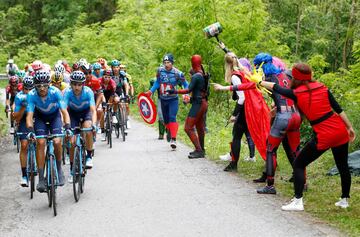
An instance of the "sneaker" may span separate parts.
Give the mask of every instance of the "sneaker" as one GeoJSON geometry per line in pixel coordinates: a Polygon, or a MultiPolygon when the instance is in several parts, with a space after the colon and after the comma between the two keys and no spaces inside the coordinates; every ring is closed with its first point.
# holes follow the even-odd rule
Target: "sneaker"
{"type": "Polygon", "coordinates": [[[251,162],[256,162],[256,157],[255,156],[253,157],[246,157],[245,156],[244,161],[251,162]]]}
{"type": "Polygon", "coordinates": [[[159,134],[158,140],[164,140],[164,135],[159,134]]]}
{"type": "Polygon", "coordinates": [[[101,129],[98,129],[97,132],[97,134],[101,134],[101,129]]]}
{"type": "Polygon", "coordinates": [[[170,145],[173,150],[175,150],[177,146],[176,141],[177,140],[171,139],[170,145]]]}
{"type": "Polygon", "coordinates": [[[86,158],[86,163],[85,168],[87,169],[91,169],[93,167],[93,163],[91,158],[87,157],[89,158],[86,158]]]}
{"type": "Polygon", "coordinates": [[[40,179],[39,180],[39,181],[36,187],[37,191],[41,193],[46,192],[46,182],[44,178],[40,179]]]}
{"type": "Polygon", "coordinates": [[[235,161],[231,161],[228,166],[227,165],[224,169],[225,172],[237,172],[237,163],[235,161]]]}
{"type": "Polygon", "coordinates": [[[203,151],[196,151],[194,152],[190,152],[192,153],[188,155],[189,160],[190,159],[205,158],[205,155],[203,151]]]}
{"type": "Polygon", "coordinates": [[[335,206],[343,208],[345,208],[349,207],[349,205],[348,198],[340,198],[338,202],[335,203],[335,206]]]}
{"type": "Polygon", "coordinates": [[[21,185],[23,187],[28,187],[29,186],[28,183],[28,178],[25,176],[21,178],[20,186],[21,185]]]}
{"type": "Polygon", "coordinates": [[[272,186],[266,186],[262,188],[257,189],[257,193],[262,194],[276,194],[276,190],[274,186],[270,185],[272,186]]]}
{"type": "Polygon", "coordinates": [[[118,121],[115,115],[113,115],[112,118],[112,123],[114,124],[118,123],[118,121]]]}
{"type": "Polygon", "coordinates": [[[105,132],[101,134],[101,141],[106,141],[106,133],[105,132]]]}
{"type": "Polygon", "coordinates": [[[253,182],[256,183],[265,183],[267,179],[267,177],[266,173],[263,172],[261,177],[257,179],[254,179],[253,182]]]}
{"type": "Polygon", "coordinates": [[[304,211],[303,200],[302,198],[296,198],[294,197],[291,201],[291,202],[287,204],[282,206],[281,209],[284,211],[304,211]]]}
{"type": "Polygon", "coordinates": [[[288,182],[294,183],[294,174],[291,174],[293,175],[289,178],[288,182]]]}
{"type": "Polygon", "coordinates": [[[69,165],[70,163],[70,158],[68,154],[66,154],[65,157],[65,165],[69,165]]]}
{"type": "Polygon", "coordinates": [[[220,155],[219,158],[220,160],[227,161],[231,161],[232,157],[231,157],[230,153],[228,153],[224,155],[220,155]]]}
{"type": "Polygon", "coordinates": [[[10,127],[9,131],[11,133],[9,134],[14,134],[15,130],[14,131],[14,127],[10,127]]]}
{"type": "Polygon", "coordinates": [[[129,120],[127,120],[127,129],[131,129],[131,125],[129,120]]]}
{"type": "Polygon", "coordinates": [[[59,172],[58,170],[58,175],[59,181],[58,186],[64,186],[65,182],[65,177],[62,169],[60,168],[59,172]]]}
{"type": "Polygon", "coordinates": [[[69,173],[68,179],[68,183],[73,183],[73,176],[70,174],[69,173]]]}

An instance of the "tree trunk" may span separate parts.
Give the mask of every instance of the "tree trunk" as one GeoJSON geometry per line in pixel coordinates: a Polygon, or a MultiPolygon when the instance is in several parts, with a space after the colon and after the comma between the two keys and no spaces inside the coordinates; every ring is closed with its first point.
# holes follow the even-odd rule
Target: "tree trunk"
{"type": "Polygon", "coordinates": [[[345,40],[343,48],[342,57],[342,66],[345,68],[347,68],[348,64],[347,62],[347,58],[349,54],[349,51],[351,47],[351,43],[353,36],[353,26],[354,22],[355,10],[356,1],[354,0],[352,0],[352,3],[349,16],[348,26],[345,40]]]}
{"type": "Polygon", "coordinates": [[[299,1],[298,8],[297,26],[296,33],[296,39],[295,54],[298,55],[298,51],[300,42],[300,38],[301,24],[302,9],[302,5],[301,1],[299,1]]]}

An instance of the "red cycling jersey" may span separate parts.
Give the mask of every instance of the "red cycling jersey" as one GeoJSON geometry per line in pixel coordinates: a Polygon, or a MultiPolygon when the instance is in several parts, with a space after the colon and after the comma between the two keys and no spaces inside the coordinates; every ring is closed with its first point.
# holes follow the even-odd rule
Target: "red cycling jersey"
{"type": "Polygon", "coordinates": [[[116,88],[116,84],[114,80],[110,79],[110,82],[109,80],[108,84],[105,85],[104,78],[100,78],[100,82],[101,86],[104,91],[110,91],[115,92],[116,88]]]}
{"type": "Polygon", "coordinates": [[[90,87],[94,94],[97,94],[101,89],[100,81],[96,77],[92,76],[90,80],[86,80],[85,82],[85,86],[90,87]]]}
{"type": "Polygon", "coordinates": [[[6,90],[6,99],[9,99],[11,97],[15,97],[18,92],[22,91],[23,87],[23,84],[21,83],[19,83],[15,86],[7,85],[6,90]]]}

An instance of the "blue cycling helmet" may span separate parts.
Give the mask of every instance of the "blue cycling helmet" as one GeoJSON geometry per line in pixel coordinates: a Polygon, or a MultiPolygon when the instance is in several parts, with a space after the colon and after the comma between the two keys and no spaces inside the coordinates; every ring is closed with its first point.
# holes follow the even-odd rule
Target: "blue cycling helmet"
{"type": "Polygon", "coordinates": [[[34,81],[35,85],[42,84],[49,84],[50,82],[50,73],[48,71],[42,70],[38,70],[40,71],[36,71],[34,77],[34,81]]]}
{"type": "Polygon", "coordinates": [[[93,64],[93,70],[100,70],[101,68],[101,64],[96,62],[96,63],[93,64]]]}
{"type": "Polygon", "coordinates": [[[113,60],[112,60],[110,65],[113,67],[114,66],[120,66],[121,63],[119,63],[121,62],[115,59],[113,60]]]}
{"type": "Polygon", "coordinates": [[[163,62],[166,61],[170,61],[173,65],[174,61],[174,56],[170,53],[166,53],[168,54],[165,54],[163,58],[163,62]]]}
{"type": "Polygon", "coordinates": [[[35,85],[33,77],[29,75],[28,75],[26,76],[25,76],[23,80],[23,84],[24,88],[30,90],[34,88],[34,83],[35,85]]]}
{"type": "Polygon", "coordinates": [[[85,74],[83,72],[79,71],[75,71],[71,73],[70,76],[70,81],[73,82],[78,82],[82,83],[85,82],[86,78],[85,79],[85,74]]]}

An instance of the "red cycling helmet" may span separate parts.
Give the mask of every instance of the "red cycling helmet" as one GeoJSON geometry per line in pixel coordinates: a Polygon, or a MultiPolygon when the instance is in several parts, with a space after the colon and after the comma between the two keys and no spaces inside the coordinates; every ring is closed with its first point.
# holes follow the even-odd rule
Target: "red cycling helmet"
{"type": "Polygon", "coordinates": [[[42,69],[43,65],[41,61],[40,60],[36,60],[32,63],[32,67],[34,71],[36,71],[42,69]]]}
{"type": "Polygon", "coordinates": [[[112,72],[112,70],[108,69],[106,71],[105,69],[104,75],[109,76],[111,76],[112,72]]]}
{"type": "Polygon", "coordinates": [[[12,76],[10,76],[9,79],[9,84],[14,85],[18,84],[19,81],[18,76],[14,75],[12,76]]]}

